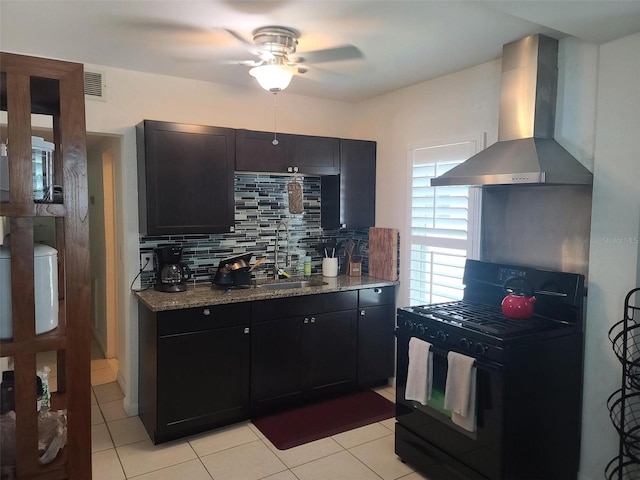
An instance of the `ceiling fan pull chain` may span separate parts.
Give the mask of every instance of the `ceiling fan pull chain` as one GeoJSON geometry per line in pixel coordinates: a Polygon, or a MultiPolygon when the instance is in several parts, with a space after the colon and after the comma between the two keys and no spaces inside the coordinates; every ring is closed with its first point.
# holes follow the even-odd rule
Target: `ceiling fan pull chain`
{"type": "Polygon", "coordinates": [[[276,93],[278,92],[273,92],[274,98],[274,138],[272,142],[273,145],[275,146],[279,144],[279,142],[277,138],[277,97],[276,93]]]}

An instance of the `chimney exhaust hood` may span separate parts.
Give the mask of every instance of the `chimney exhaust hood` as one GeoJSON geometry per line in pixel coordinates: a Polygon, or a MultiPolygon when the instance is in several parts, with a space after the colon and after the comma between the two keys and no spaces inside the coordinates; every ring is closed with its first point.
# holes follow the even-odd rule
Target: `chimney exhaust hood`
{"type": "Polygon", "coordinates": [[[594,176],[576,159],[552,138],[554,134],[557,87],[558,40],[541,35],[534,35],[503,46],[498,138],[497,142],[444,174],[431,180],[431,186],[458,185],[554,184],[591,185],[594,176]]]}

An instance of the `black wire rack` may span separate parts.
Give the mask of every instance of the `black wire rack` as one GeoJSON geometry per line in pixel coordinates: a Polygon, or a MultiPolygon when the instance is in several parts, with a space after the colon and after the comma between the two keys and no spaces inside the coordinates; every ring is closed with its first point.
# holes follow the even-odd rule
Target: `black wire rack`
{"type": "Polygon", "coordinates": [[[613,351],[620,361],[622,366],[621,388],[612,393],[607,402],[611,420],[619,436],[619,446],[618,455],[612,459],[605,468],[605,475],[608,480],[640,480],[640,322],[640,307],[631,304],[632,300],[639,291],[640,287],[630,291],[625,297],[624,310],[624,318],[612,326],[608,335],[612,343],[613,351]]]}

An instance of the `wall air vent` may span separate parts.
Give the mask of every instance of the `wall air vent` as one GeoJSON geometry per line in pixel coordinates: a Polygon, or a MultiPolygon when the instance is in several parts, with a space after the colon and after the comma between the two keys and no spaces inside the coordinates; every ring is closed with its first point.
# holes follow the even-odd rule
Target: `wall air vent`
{"type": "Polygon", "coordinates": [[[104,80],[104,75],[102,72],[90,71],[84,71],[84,90],[85,98],[89,98],[97,100],[106,100],[106,86],[104,80]]]}

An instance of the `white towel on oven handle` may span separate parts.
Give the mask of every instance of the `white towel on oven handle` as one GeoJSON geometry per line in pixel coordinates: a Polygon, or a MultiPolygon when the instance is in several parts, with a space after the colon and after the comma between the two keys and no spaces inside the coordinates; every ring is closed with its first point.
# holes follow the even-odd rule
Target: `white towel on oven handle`
{"type": "Polygon", "coordinates": [[[433,356],[430,343],[415,337],[411,337],[409,344],[409,360],[405,393],[406,400],[413,400],[425,405],[431,397],[433,370],[433,356]]]}
{"type": "Polygon", "coordinates": [[[451,420],[457,425],[469,431],[475,431],[476,427],[476,378],[477,374],[475,364],[475,359],[452,351],[447,353],[448,365],[448,369],[445,390],[444,407],[452,412],[451,420]]]}

